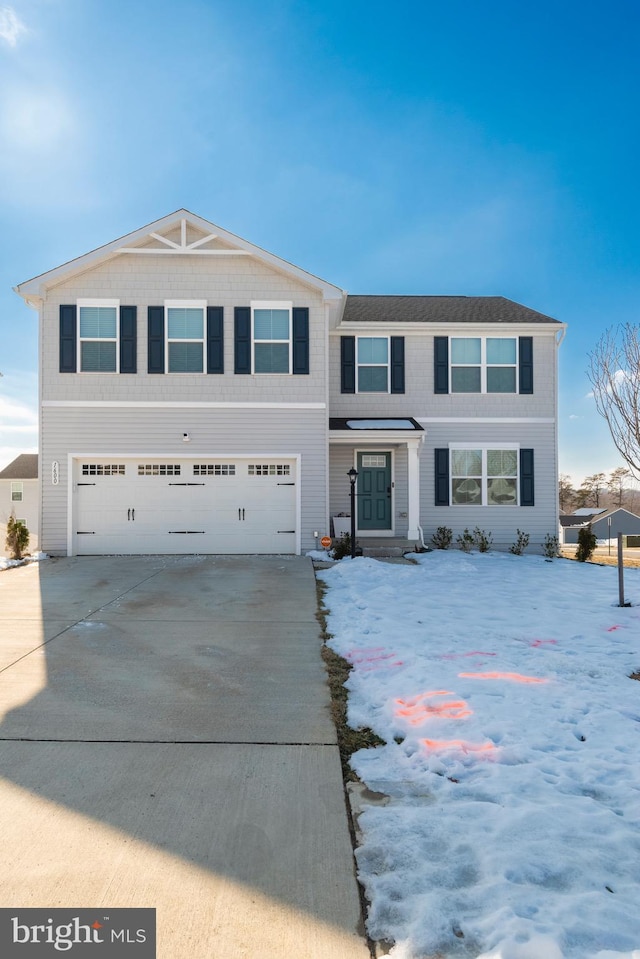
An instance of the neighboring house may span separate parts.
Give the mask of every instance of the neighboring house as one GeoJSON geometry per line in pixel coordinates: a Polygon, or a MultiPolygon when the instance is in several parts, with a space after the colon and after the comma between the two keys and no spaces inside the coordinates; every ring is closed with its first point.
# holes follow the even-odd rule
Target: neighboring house
{"type": "Polygon", "coordinates": [[[32,552],[38,549],[39,503],[38,454],[21,454],[0,472],[0,555],[5,551],[6,525],[11,515],[25,523],[30,533],[28,551],[32,552]]]}
{"type": "Polygon", "coordinates": [[[357,529],[359,540],[382,537],[413,544],[445,524],[456,533],[479,526],[506,548],[523,529],[535,545],[557,530],[557,350],[565,325],[502,297],[355,296],[182,209],[135,232],[20,285],[16,291],[40,313],[42,548],[51,553],[296,553],[314,547],[335,516],[349,510],[349,468],[357,468],[357,529]]]}
{"type": "Polygon", "coordinates": [[[622,508],[579,510],[572,514],[560,515],[561,543],[568,545],[577,544],[580,529],[585,528],[590,524],[592,531],[599,540],[617,539],[619,533],[628,536],[640,536],[640,516],[622,508]]]}

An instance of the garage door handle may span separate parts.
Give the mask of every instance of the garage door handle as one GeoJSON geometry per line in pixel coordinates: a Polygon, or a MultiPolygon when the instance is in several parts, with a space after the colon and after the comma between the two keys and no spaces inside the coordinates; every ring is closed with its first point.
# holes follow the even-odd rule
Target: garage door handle
{"type": "Polygon", "coordinates": [[[243,508],[239,508],[238,511],[238,517],[239,521],[244,521],[245,519],[245,509],[243,508]]]}
{"type": "Polygon", "coordinates": [[[129,507],[128,512],[128,521],[132,520],[131,519],[131,510],[129,507]]]}

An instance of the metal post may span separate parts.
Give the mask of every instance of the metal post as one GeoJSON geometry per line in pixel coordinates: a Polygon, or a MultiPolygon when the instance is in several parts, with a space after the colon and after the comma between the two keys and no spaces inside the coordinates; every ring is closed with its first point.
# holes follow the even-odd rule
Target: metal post
{"type": "Polygon", "coordinates": [[[608,515],[607,519],[608,529],[608,555],[611,556],[611,529],[612,517],[608,515]]]}
{"type": "Polygon", "coordinates": [[[623,535],[620,531],[618,534],[618,572],[619,594],[619,607],[625,607],[624,592],[624,577],[623,554],[623,535]]]}
{"type": "Polygon", "coordinates": [[[355,558],[356,554],[356,527],[355,486],[358,473],[356,469],[352,467],[348,472],[350,484],[350,505],[351,527],[350,539],[351,553],[351,559],[355,558]]]}

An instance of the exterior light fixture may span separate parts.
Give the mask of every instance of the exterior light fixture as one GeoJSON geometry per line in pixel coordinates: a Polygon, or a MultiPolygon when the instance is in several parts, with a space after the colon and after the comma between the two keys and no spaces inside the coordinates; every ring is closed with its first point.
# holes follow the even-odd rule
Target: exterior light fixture
{"type": "Polygon", "coordinates": [[[355,490],[358,473],[353,466],[347,473],[350,483],[350,504],[351,526],[351,533],[350,537],[351,541],[351,559],[355,558],[356,554],[356,523],[355,502],[356,490],[355,490]]]}

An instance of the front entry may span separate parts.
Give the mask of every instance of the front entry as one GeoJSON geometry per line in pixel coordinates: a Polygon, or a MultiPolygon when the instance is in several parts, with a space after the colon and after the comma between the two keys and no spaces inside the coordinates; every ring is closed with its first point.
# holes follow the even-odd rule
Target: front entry
{"type": "Polygon", "coordinates": [[[364,531],[392,530],[391,495],[391,452],[377,452],[375,453],[357,453],[358,478],[357,483],[357,525],[359,530],[364,531]]]}

